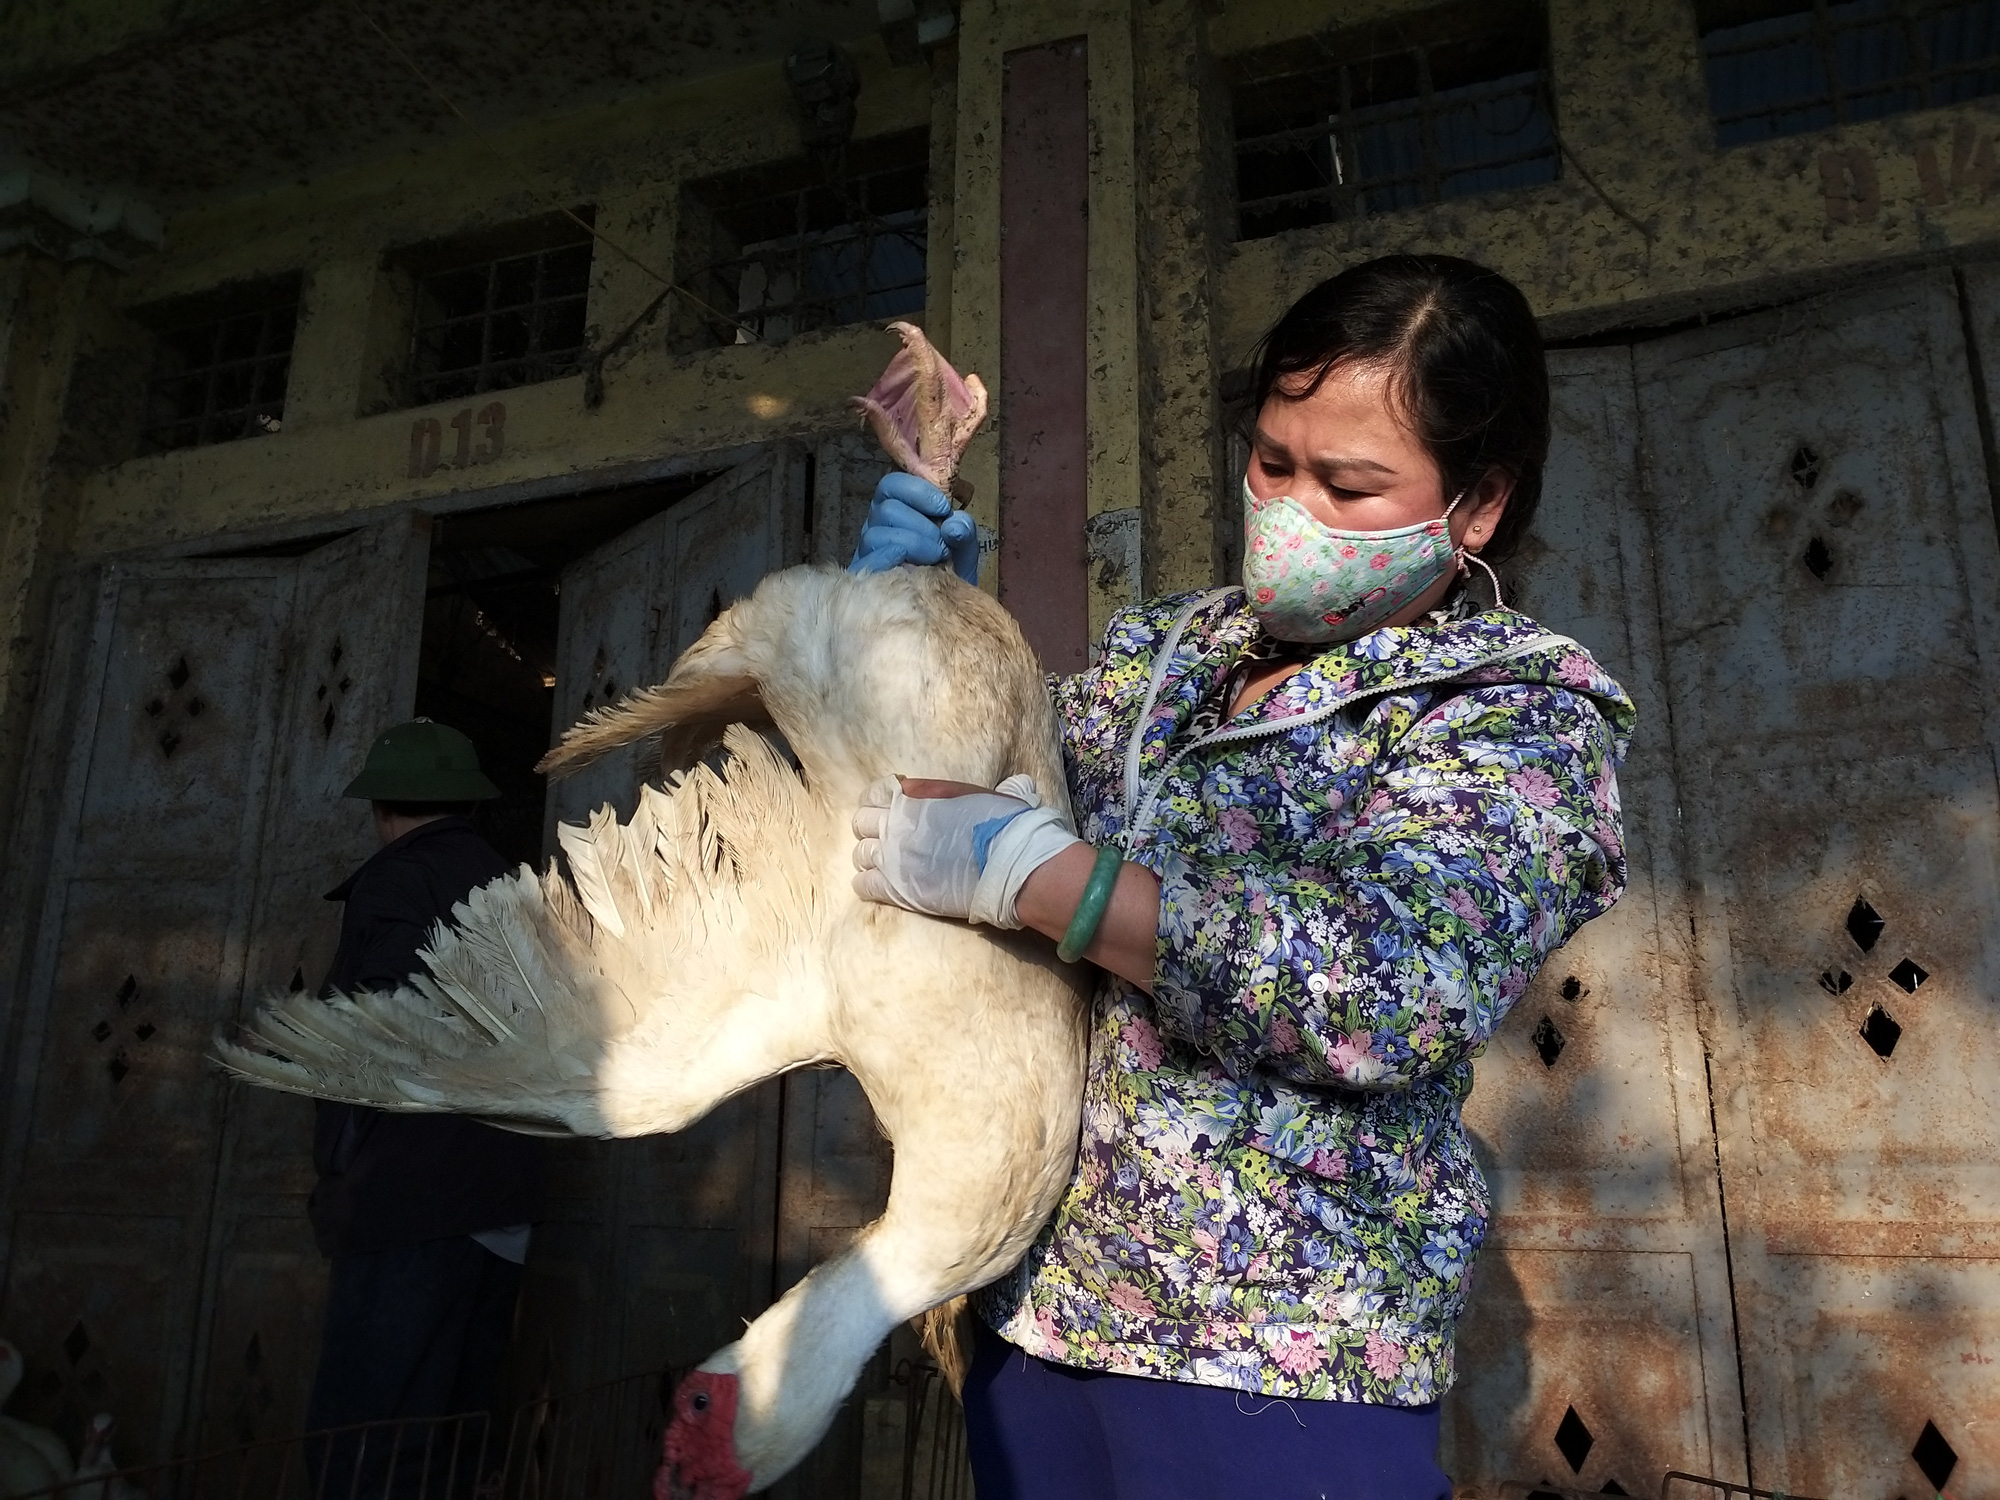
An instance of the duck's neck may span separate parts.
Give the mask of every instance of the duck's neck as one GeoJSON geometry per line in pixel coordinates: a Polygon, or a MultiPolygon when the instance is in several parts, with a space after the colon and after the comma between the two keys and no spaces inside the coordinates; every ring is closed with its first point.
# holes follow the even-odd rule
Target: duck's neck
{"type": "Polygon", "coordinates": [[[871,1235],[816,1269],[748,1327],[742,1339],[720,1351],[700,1368],[736,1374],[740,1386],[734,1445],[740,1462],[754,1477],[753,1488],[761,1488],[791,1468],[820,1440],[866,1361],[894,1326],[930,1306],[932,1288],[898,1284],[895,1268],[871,1235]]]}

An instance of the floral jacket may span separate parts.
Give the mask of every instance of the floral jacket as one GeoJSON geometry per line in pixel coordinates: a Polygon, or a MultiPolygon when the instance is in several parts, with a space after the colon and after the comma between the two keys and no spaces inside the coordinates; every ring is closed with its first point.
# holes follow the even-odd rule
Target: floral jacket
{"type": "Polygon", "coordinates": [[[1258,630],[1239,589],[1144,604],[1113,619],[1098,667],[1054,684],[1080,833],[1095,843],[1113,840],[1162,879],[1156,996],[1108,978],[1096,995],[1078,1164],[1069,1191],[1021,1266],[982,1295],[982,1315],[1013,1344],[1059,1363],[1288,1396],[1418,1406],[1448,1390],[1469,1264],[1487,1229],[1488,1194],[1459,1119],[1476,1055],[1550,952],[1619,897],[1626,879],[1615,773],[1635,721],[1631,701],[1580,646],[1512,610],[1377,632],[1329,650],[1254,706],[1194,741],[1179,732],[1258,630]]]}

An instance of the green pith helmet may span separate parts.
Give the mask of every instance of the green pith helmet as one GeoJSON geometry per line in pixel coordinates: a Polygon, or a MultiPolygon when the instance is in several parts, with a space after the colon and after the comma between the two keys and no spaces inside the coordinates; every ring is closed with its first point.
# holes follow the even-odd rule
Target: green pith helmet
{"type": "Polygon", "coordinates": [[[373,743],[362,771],[345,789],[343,797],[409,803],[467,802],[494,799],[502,795],[496,785],[482,773],[473,741],[459,731],[422,717],[387,730],[373,743]]]}

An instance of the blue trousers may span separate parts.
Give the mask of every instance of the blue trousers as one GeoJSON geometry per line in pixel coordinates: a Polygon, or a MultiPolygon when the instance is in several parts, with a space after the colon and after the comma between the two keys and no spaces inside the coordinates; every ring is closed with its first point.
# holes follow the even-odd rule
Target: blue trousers
{"type": "Polygon", "coordinates": [[[1437,1405],[1403,1408],[1331,1401],[1275,1400],[1232,1390],[1063,1367],[1025,1354],[981,1325],[964,1392],[968,1450],[979,1500],[1449,1500],[1452,1487],[1436,1461],[1440,1422],[1437,1405]]]}

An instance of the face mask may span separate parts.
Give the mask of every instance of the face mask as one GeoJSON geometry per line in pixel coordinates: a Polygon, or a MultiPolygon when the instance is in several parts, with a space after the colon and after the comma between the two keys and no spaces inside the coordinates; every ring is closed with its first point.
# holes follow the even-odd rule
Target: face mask
{"type": "Polygon", "coordinates": [[[1324,525],[1288,495],[1258,500],[1245,478],[1243,488],[1246,510],[1243,579],[1251,608],[1267,632],[1280,639],[1302,643],[1341,643],[1373,631],[1421,596],[1459,561],[1448,530],[1448,518],[1463,494],[1453,499],[1441,518],[1383,532],[1344,530],[1324,525]]]}

